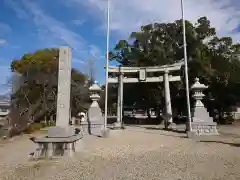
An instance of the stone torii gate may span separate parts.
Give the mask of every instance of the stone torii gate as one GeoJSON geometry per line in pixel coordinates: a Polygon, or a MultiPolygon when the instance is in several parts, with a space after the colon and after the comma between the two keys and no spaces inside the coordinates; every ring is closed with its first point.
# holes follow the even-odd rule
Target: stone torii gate
{"type": "Polygon", "coordinates": [[[118,66],[120,67],[110,66],[108,70],[109,73],[113,73],[117,75],[117,77],[109,77],[108,79],[108,83],[111,83],[118,84],[118,92],[117,113],[117,121],[115,124],[115,128],[121,128],[122,126],[123,112],[123,89],[124,83],[143,83],[143,82],[147,83],[164,82],[165,102],[166,108],[167,122],[172,125],[172,113],[171,100],[169,82],[177,81],[181,81],[181,80],[180,76],[174,76],[170,74],[175,71],[180,71],[181,67],[184,63],[183,61],[169,65],[158,66],[148,67],[126,67],[118,66]],[[157,72],[164,73],[163,75],[156,77],[148,77],[148,73],[154,73],[152,72],[157,72]],[[125,77],[124,74],[138,74],[138,78],[133,78],[125,77]]]}

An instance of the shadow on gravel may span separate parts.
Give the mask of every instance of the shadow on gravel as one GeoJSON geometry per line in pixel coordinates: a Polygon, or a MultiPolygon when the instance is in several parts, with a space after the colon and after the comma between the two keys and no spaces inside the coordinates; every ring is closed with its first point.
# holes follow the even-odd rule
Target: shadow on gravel
{"type": "Polygon", "coordinates": [[[148,134],[156,134],[164,136],[168,136],[180,138],[187,138],[187,136],[185,132],[184,134],[181,130],[181,133],[177,132],[178,131],[169,130],[169,132],[174,132],[182,135],[167,134],[164,134],[159,131],[164,131],[164,129],[162,128],[144,127],[136,127],[138,128],[148,130],[160,130],[158,131],[152,131],[154,132],[145,131],[134,129],[129,129],[127,128],[125,129],[129,131],[140,132],[148,134]]]}
{"type": "Polygon", "coordinates": [[[217,143],[229,145],[235,147],[240,147],[240,143],[232,143],[220,141],[207,141],[201,140],[197,142],[211,143],[217,143]]]}
{"type": "Polygon", "coordinates": [[[220,134],[227,137],[240,138],[240,136],[236,134],[232,133],[228,133],[220,131],[219,132],[220,134]]]}
{"type": "Polygon", "coordinates": [[[145,129],[154,130],[160,130],[172,132],[183,134],[186,134],[186,131],[185,130],[171,129],[161,128],[149,127],[145,127],[145,129]]]}
{"type": "Polygon", "coordinates": [[[137,125],[128,125],[126,126],[132,127],[136,127],[148,130],[160,130],[164,131],[173,132],[181,134],[186,134],[186,130],[180,129],[182,130],[178,129],[167,129],[163,127],[145,127],[137,125]]]}

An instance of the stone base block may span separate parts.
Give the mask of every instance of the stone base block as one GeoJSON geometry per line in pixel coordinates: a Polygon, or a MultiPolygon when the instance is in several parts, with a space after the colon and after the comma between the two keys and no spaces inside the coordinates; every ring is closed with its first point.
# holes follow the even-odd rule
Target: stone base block
{"type": "Polygon", "coordinates": [[[122,123],[118,122],[114,122],[116,123],[113,123],[113,127],[111,128],[116,129],[123,129],[123,127],[122,123]]]}
{"type": "Polygon", "coordinates": [[[196,132],[191,131],[187,131],[187,137],[191,139],[195,139],[197,136],[196,132]]]}
{"type": "Polygon", "coordinates": [[[171,122],[164,122],[163,125],[164,125],[164,129],[167,130],[176,130],[177,129],[177,125],[175,123],[171,122]]]}
{"type": "Polygon", "coordinates": [[[88,133],[91,135],[97,136],[101,137],[102,136],[102,132],[104,127],[103,128],[103,124],[100,124],[96,122],[97,123],[93,122],[94,123],[90,122],[92,123],[88,126],[88,133]]]}
{"type": "Polygon", "coordinates": [[[48,132],[47,136],[50,137],[55,138],[53,137],[60,138],[70,137],[74,135],[75,135],[75,127],[71,126],[64,127],[58,126],[52,126],[54,127],[50,127],[48,128],[48,132]]]}
{"type": "Polygon", "coordinates": [[[217,124],[214,122],[193,122],[191,123],[192,127],[192,133],[196,133],[194,134],[198,136],[201,135],[217,135],[219,134],[217,128],[217,124]]]}
{"type": "Polygon", "coordinates": [[[99,124],[98,122],[94,122],[88,123],[90,122],[84,122],[81,126],[80,130],[81,128],[82,130],[84,135],[92,135],[100,137],[102,137],[106,136],[107,133],[108,133],[109,129],[105,130],[108,132],[106,132],[105,133],[104,126],[103,124],[99,124]]]}
{"type": "Polygon", "coordinates": [[[168,125],[168,129],[172,130],[176,130],[177,128],[176,124],[175,123],[171,123],[168,125]]]}
{"type": "Polygon", "coordinates": [[[102,136],[101,137],[105,138],[109,137],[110,132],[108,128],[107,129],[103,129],[102,132],[102,136]]]}

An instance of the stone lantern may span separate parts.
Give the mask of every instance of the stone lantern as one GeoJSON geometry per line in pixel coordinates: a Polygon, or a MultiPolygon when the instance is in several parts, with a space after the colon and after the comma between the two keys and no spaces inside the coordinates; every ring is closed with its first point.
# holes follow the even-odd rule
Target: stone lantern
{"type": "Polygon", "coordinates": [[[208,88],[208,86],[204,86],[206,85],[200,83],[199,80],[199,78],[197,78],[196,77],[195,82],[192,86],[191,88],[194,93],[193,96],[194,100],[195,98],[195,103],[194,107],[204,107],[204,105],[201,100],[202,100],[205,95],[203,94],[203,90],[208,88]]]}
{"type": "Polygon", "coordinates": [[[90,93],[90,97],[93,102],[88,110],[88,117],[87,115],[88,121],[88,130],[89,134],[101,137],[105,137],[107,136],[106,129],[104,126],[104,118],[102,114],[102,112],[98,103],[98,101],[100,98],[100,93],[102,90],[96,80],[93,85],[89,88],[90,93]]]}
{"type": "Polygon", "coordinates": [[[98,83],[97,82],[96,80],[93,85],[89,88],[90,93],[90,97],[93,102],[92,101],[91,107],[99,107],[98,100],[99,102],[100,97],[100,93],[102,90],[98,83]]]}
{"type": "Polygon", "coordinates": [[[196,78],[194,83],[191,88],[193,92],[193,97],[195,100],[193,115],[192,120],[192,131],[198,135],[217,135],[218,133],[217,128],[217,124],[214,122],[212,117],[210,117],[208,112],[201,100],[202,100],[205,95],[203,94],[203,90],[208,88],[208,86],[204,86],[206,85],[200,83],[199,80],[199,78],[196,78]]]}

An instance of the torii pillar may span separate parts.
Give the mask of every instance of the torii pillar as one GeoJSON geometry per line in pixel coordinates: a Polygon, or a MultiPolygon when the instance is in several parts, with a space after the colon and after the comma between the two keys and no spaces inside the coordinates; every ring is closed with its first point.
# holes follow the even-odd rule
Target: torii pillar
{"type": "Polygon", "coordinates": [[[121,71],[119,74],[118,81],[118,93],[117,108],[117,120],[115,124],[114,122],[114,127],[115,129],[119,129],[123,127],[123,121],[122,123],[123,117],[123,81],[124,75],[121,71]]]}
{"type": "Polygon", "coordinates": [[[165,70],[164,75],[164,85],[165,101],[165,119],[164,117],[165,123],[164,121],[165,125],[165,129],[166,128],[173,123],[172,116],[171,98],[170,92],[169,77],[169,71],[167,70],[165,70]]]}

